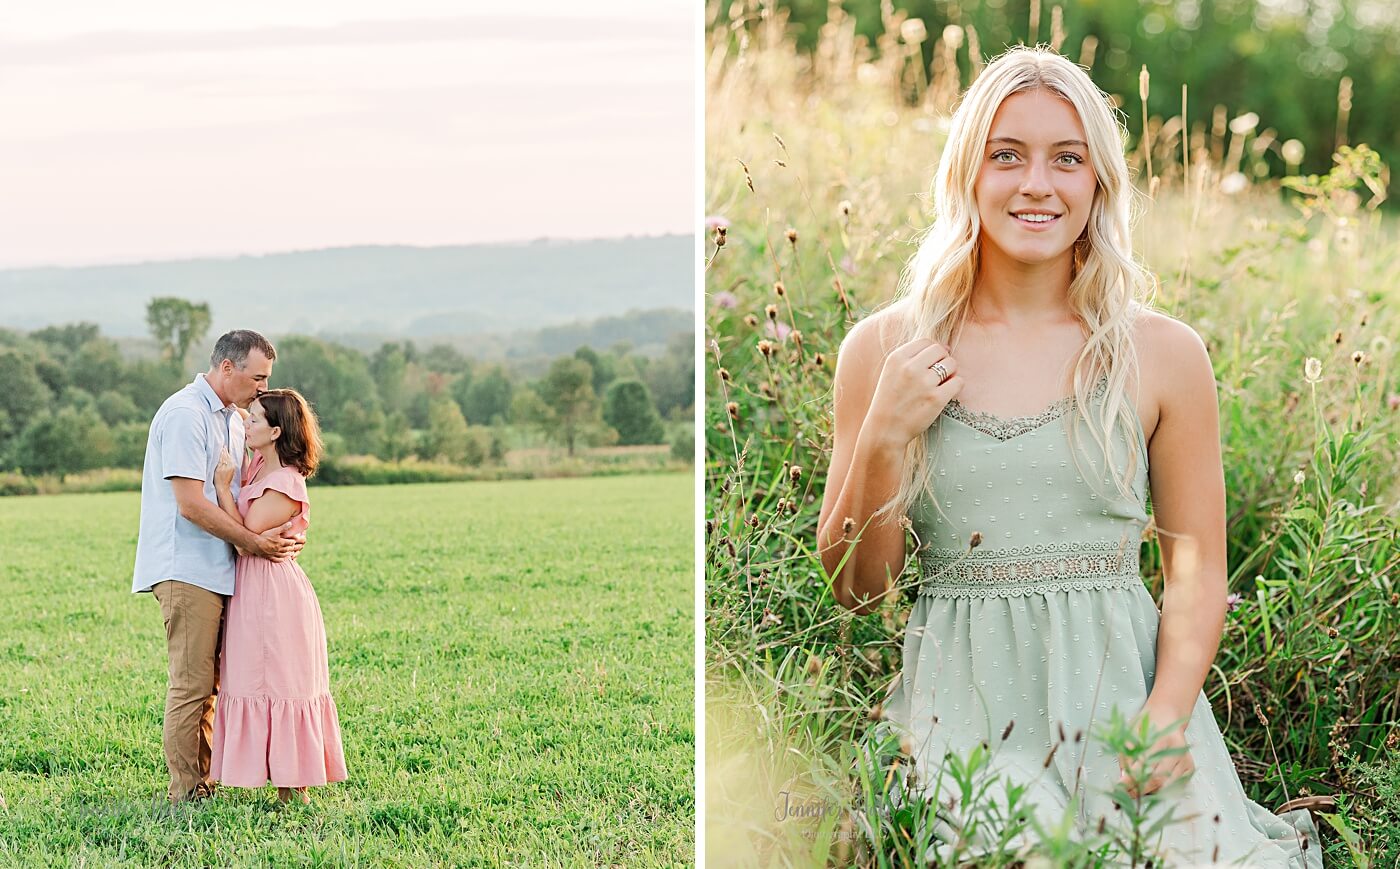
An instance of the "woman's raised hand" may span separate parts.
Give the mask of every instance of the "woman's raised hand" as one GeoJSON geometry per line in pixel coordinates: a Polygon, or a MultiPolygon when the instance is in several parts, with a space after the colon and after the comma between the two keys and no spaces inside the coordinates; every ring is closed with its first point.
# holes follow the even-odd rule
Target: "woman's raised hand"
{"type": "Polygon", "coordinates": [[[957,364],[944,345],[919,337],[892,350],[885,359],[866,417],[866,425],[873,427],[871,433],[885,440],[889,446],[902,450],[914,438],[923,434],[940,414],[949,401],[962,392],[963,380],[957,373],[957,364]],[[941,373],[934,365],[942,367],[941,373]]]}
{"type": "Polygon", "coordinates": [[[215,479],[216,487],[222,489],[231,489],[231,483],[237,468],[226,447],[221,452],[220,458],[215,470],[215,479]]]}

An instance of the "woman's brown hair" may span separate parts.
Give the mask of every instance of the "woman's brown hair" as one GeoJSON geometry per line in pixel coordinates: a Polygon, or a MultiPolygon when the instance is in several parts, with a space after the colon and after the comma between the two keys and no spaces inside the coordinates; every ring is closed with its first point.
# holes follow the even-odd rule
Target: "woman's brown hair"
{"type": "Polygon", "coordinates": [[[274,441],[282,465],[295,467],[306,479],[313,476],[319,464],[323,449],[318,420],[305,398],[294,389],[273,389],[259,395],[255,400],[262,406],[267,425],[281,428],[280,436],[274,441]]]}

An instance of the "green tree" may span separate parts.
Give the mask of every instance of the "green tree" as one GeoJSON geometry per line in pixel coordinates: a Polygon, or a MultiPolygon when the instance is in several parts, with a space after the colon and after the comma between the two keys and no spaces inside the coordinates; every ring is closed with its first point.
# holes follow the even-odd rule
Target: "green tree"
{"type": "Polygon", "coordinates": [[[645,385],[639,381],[627,380],[613,383],[606,394],[602,418],[618,432],[620,445],[654,444],[665,442],[665,430],[645,385]]]}
{"type": "Polygon", "coordinates": [[[211,324],[211,313],[207,303],[196,304],[176,297],[158,297],[152,299],[147,308],[147,323],[153,337],[161,348],[162,355],[175,371],[183,370],[189,348],[203,340],[211,324]]]}
{"type": "Polygon", "coordinates": [[[374,354],[369,363],[369,370],[377,388],[379,396],[390,412],[405,409],[403,386],[408,364],[408,350],[405,345],[397,342],[385,342],[374,354]]]}
{"type": "Polygon", "coordinates": [[[496,417],[505,418],[510,413],[511,403],[512,383],[500,367],[495,366],[481,377],[473,379],[466,393],[467,402],[461,407],[469,423],[482,425],[492,423],[496,417]]]}
{"type": "Polygon", "coordinates": [[[616,370],[614,362],[611,358],[601,355],[588,346],[579,346],[573,356],[588,363],[593,371],[592,385],[595,395],[605,395],[607,387],[616,377],[616,370]]]}
{"type": "Polygon", "coordinates": [[[367,406],[363,401],[353,400],[345,403],[340,412],[338,432],[345,438],[347,452],[363,455],[377,453],[384,435],[385,415],[377,406],[367,406]]]}
{"type": "Polygon", "coordinates": [[[16,439],[12,451],[13,463],[29,474],[58,474],[61,481],[67,474],[110,465],[115,452],[115,442],[111,431],[94,409],[65,407],[56,413],[44,412],[33,418],[16,439]]]}
{"type": "Polygon", "coordinates": [[[49,406],[53,400],[53,392],[40,377],[31,358],[19,350],[7,348],[0,348],[0,400],[0,444],[6,442],[26,426],[31,418],[49,406]]]}
{"type": "MultiPolygon", "coordinates": [[[[433,400],[429,409],[429,424],[425,445],[426,457],[462,464],[467,462],[470,440],[467,423],[456,403],[449,398],[444,397],[433,400]]],[[[478,455],[475,464],[480,464],[482,456],[478,455]]]]}
{"type": "Polygon", "coordinates": [[[574,455],[577,439],[590,427],[601,423],[600,409],[592,385],[593,370],[587,362],[574,358],[560,358],[553,362],[539,389],[540,397],[553,413],[553,436],[565,444],[570,456],[574,455]]]}
{"type": "Polygon", "coordinates": [[[414,434],[402,412],[394,412],[387,416],[377,456],[386,461],[398,462],[408,457],[413,451],[415,443],[414,434]]]}

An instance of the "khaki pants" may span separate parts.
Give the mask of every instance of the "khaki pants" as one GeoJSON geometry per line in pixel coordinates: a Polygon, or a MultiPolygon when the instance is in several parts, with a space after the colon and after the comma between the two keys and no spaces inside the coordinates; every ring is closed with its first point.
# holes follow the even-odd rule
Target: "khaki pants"
{"type": "Polygon", "coordinates": [[[209,777],[214,714],[218,683],[218,656],[221,643],[225,597],[185,582],[167,580],[156,584],[151,590],[160,604],[166,632],[169,664],[169,678],[163,730],[163,745],[170,776],[169,799],[177,801],[190,798],[200,784],[213,787],[209,777]]]}

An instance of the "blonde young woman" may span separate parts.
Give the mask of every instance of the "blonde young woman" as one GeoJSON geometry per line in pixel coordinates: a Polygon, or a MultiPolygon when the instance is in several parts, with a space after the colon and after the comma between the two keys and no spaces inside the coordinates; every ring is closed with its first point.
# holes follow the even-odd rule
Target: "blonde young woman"
{"type": "Polygon", "coordinates": [[[1176,818],[1157,844],[1176,861],[1244,861],[1257,866],[1321,867],[1315,828],[1304,810],[1279,817],[1247,799],[1202,688],[1220,641],[1226,604],[1224,492],[1214,374],[1205,347],[1193,329],[1145,306],[1150,278],[1133,259],[1130,237],[1130,181],[1123,153],[1124,132],[1105,97],[1082,69],[1047,49],[1016,48],[985,67],[955,112],[935,183],[935,219],[906,272],[896,302],[854,326],[842,346],[835,376],[835,439],[817,534],[837,602],[859,614],[872,613],[905,565],[906,525],[915,539],[922,581],[907,623],[902,672],[885,701],[886,722],[912,755],[916,786],[931,796],[947,751],[964,756],[983,741],[993,747],[993,767],[1007,779],[1030,787],[1025,799],[1045,825],[1058,823],[1073,800],[1081,833],[1120,821],[1107,792],[1129,778],[1119,757],[1094,738],[1113,710],[1169,733],[1155,747],[1187,749],[1145,770],[1144,794],[1180,779],[1176,818]],[[1161,615],[1137,573],[1149,483],[1166,580],[1161,615]]]}

